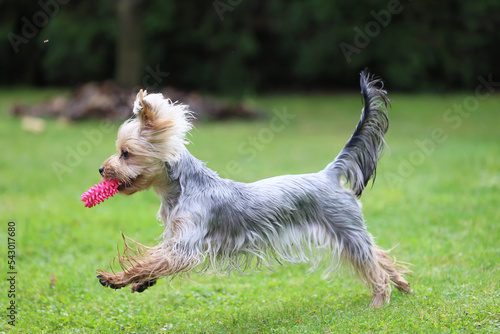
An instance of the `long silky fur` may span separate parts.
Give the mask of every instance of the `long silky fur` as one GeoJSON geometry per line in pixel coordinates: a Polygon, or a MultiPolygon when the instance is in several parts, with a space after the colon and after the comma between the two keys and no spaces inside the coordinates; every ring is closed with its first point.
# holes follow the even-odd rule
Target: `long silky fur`
{"type": "Polygon", "coordinates": [[[140,95],[134,109],[138,118],[126,123],[119,131],[118,152],[125,146],[130,151],[127,160],[116,156],[107,160],[103,175],[120,176],[120,180],[134,179],[139,174],[142,181],[132,181],[124,191],[131,193],[153,187],[161,201],[158,217],[165,225],[161,243],[151,248],[135,243],[140,248],[134,253],[128,245],[119,262],[125,271],[116,274],[100,271],[99,279],[103,285],[119,288],[129,284],[135,284],[132,290],[142,291],[162,276],[173,276],[191,271],[227,274],[234,272],[241,273],[291,263],[310,262],[313,270],[320,266],[325,268],[324,276],[328,276],[346,259],[373,292],[372,306],[378,307],[390,297],[390,281],[403,291],[411,291],[407,282],[401,275],[405,272],[375,244],[365,225],[360,205],[355,196],[360,196],[369,179],[373,176],[384,145],[384,136],[388,127],[387,109],[388,99],[380,81],[363,72],[361,76],[361,88],[365,103],[360,120],[351,138],[334,161],[318,173],[279,176],[250,183],[243,183],[221,178],[190,153],[184,145],[184,135],[190,129],[188,108],[163,99],[160,94],[140,95]],[[352,190],[345,189],[341,181],[344,176],[352,190]]]}

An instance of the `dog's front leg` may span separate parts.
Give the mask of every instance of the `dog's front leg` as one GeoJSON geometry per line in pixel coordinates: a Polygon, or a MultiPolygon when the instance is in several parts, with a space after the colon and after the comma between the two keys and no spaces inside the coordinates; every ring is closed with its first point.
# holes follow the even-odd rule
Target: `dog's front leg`
{"type": "Polygon", "coordinates": [[[116,273],[112,273],[102,270],[98,270],[99,275],[97,277],[100,283],[105,287],[109,287],[113,289],[120,289],[132,283],[131,292],[143,292],[148,288],[156,284],[157,279],[143,279],[136,277],[131,276],[129,272],[127,271],[116,273]]]}
{"type": "Polygon", "coordinates": [[[179,252],[173,251],[173,247],[161,244],[151,248],[138,244],[144,251],[138,248],[132,256],[130,253],[131,248],[125,243],[126,247],[124,254],[118,257],[118,261],[124,271],[115,273],[99,269],[97,278],[102,285],[114,289],[119,289],[128,285],[132,284],[131,292],[142,292],[148,288],[156,284],[157,279],[163,276],[173,276],[190,270],[199,263],[196,258],[179,252]]]}

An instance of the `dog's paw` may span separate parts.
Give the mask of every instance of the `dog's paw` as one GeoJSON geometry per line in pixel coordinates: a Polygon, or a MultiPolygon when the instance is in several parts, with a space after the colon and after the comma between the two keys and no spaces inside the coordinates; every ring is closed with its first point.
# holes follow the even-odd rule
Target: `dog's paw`
{"type": "Polygon", "coordinates": [[[139,283],[133,284],[131,288],[131,292],[133,293],[136,292],[140,293],[151,287],[155,285],[157,281],[155,280],[150,280],[152,281],[147,281],[139,283]]]}
{"type": "Polygon", "coordinates": [[[108,287],[112,289],[121,289],[123,286],[118,285],[113,283],[111,279],[107,278],[102,275],[97,275],[97,277],[99,281],[99,283],[105,287],[108,287]]]}

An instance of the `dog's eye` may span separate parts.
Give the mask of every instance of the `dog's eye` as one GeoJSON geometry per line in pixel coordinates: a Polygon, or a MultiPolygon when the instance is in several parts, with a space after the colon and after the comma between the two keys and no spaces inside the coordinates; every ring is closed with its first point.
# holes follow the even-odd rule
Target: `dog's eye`
{"type": "Polygon", "coordinates": [[[129,152],[125,150],[122,150],[121,155],[121,157],[126,158],[128,157],[129,152]]]}

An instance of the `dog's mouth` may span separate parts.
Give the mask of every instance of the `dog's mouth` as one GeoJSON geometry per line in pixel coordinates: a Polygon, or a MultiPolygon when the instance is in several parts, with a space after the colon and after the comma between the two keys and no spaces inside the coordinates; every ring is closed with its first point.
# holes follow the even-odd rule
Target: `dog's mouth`
{"type": "Polygon", "coordinates": [[[119,185],[117,189],[118,191],[122,191],[126,190],[126,189],[131,187],[141,176],[141,175],[138,176],[132,179],[125,182],[123,182],[119,185]]]}

